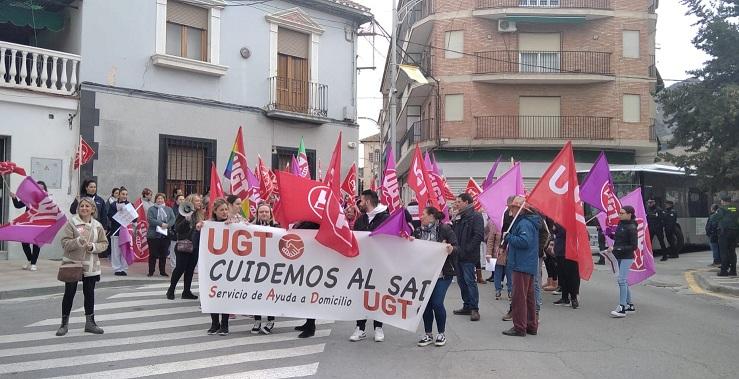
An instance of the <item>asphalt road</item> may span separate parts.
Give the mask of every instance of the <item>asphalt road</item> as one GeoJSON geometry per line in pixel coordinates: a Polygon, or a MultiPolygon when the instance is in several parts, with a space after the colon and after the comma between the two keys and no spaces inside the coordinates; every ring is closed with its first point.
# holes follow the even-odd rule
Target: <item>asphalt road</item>
{"type": "Polygon", "coordinates": [[[607,315],[617,302],[618,292],[613,276],[599,266],[590,282],[583,282],[580,310],[551,305],[556,296],[545,293],[538,336],[508,337],[500,333],[511,325],[499,319],[509,306],[506,300],[494,301],[491,284],[481,286],[481,322],[471,322],[465,317],[452,315],[450,310],[461,305],[457,284],[450,286],[446,302],[449,313],[446,347],[419,347],[415,345],[418,335],[386,326],[386,341],[378,344],[370,339],[355,343],[347,341],[354,327],[352,322],[320,322],[316,337],[299,341],[291,328],[302,321],[280,320],[274,334],[267,336],[249,334],[252,319],[241,316],[231,322],[231,334],[226,337],[204,335],[210,318],[199,313],[198,302],[164,300],[164,284],[101,289],[96,292],[98,324],[107,331],[102,337],[83,333],[82,293],[77,296],[69,335],[61,338],[53,336],[58,324],[61,295],[44,296],[0,301],[0,378],[96,377],[119,378],[148,376],[166,378],[259,378],[313,376],[320,378],[619,378],[739,378],[739,299],[724,295],[696,294],[689,287],[683,272],[690,268],[705,267],[710,261],[709,253],[694,253],[658,265],[658,274],[647,283],[631,288],[638,311],[624,319],[612,319],[607,315]]]}

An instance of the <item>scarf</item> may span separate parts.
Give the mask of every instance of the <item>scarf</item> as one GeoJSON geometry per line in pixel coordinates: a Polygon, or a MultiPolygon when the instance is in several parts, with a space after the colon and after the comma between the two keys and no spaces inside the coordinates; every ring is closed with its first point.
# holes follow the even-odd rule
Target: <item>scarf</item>
{"type": "Polygon", "coordinates": [[[436,242],[437,240],[438,224],[439,223],[435,222],[425,226],[422,224],[420,232],[420,239],[430,241],[436,242]]]}
{"type": "Polygon", "coordinates": [[[157,208],[157,220],[163,223],[166,223],[167,219],[167,215],[165,209],[164,210],[165,205],[154,204],[156,205],[152,205],[157,208]]]}

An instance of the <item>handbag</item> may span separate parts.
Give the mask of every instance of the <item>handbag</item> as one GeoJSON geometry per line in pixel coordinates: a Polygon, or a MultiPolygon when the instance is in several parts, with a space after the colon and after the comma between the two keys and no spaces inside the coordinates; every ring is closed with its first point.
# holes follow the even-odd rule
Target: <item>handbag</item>
{"type": "Polygon", "coordinates": [[[194,249],[193,242],[190,240],[180,240],[176,242],[175,247],[175,252],[185,253],[189,254],[193,252],[193,247],[194,249]]]}
{"type": "Polygon", "coordinates": [[[59,268],[57,279],[62,282],[69,283],[77,282],[83,279],[83,271],[84,269],[82,264],[78,262],[63,263],[59,268]]]}

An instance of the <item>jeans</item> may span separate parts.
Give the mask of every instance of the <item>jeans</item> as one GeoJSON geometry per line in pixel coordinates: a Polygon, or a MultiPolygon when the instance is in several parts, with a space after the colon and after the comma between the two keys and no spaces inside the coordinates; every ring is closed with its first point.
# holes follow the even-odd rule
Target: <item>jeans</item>
{"type": "MultiPolygon", "coordinates": [[[[96,282],[100,279],[100,275],[88,277],[83,277],[82,281],[83,285],[84,305],[85,315],[90,315],[94,314],[94,291],[96,282]]],[[[65,290],[62,302],[62,316],[69,316],[73,306],[73,301],[77,290],[78,282],[65,283],[65,290]]]]}
{"type": "Polygon", "coordinates": [[[511,293],[512,289],[512,277],[510,272],[507,266],[501,265],[496,264],[494,274],[494,284],[496,292],[502,291],[502,280],[505,275],[506,281],[506,287],[509,294],[511,293]]]}
{"type": "Polygon", "coordinates": [[[513,297],[511,305],[512,316],[515,329],[521,332],[534,331],[538,331],[538,324],[536,314],[536,303],[534,295],[534,280],[533,276],[527,273],[519,272],[513,272],[513,282],[514,286],[513,297]]]}
{"type": "Polygon", "coordinates": [[[446,276],[438,279],[423,313],[424,329],[426,333],[432,333],[433,321],[435,317],[436,320],[438,333],[442,334],[445,332],[446,312],[444,305],[444,298],[452,280],[452,276],[446,276]]]}
{"type": "Polygon", "coordinates": [[[463,309],[475,310],[475,311],[479,310],[478,304],[479,302],[479,295],[476,278],[476,264],[473,262],[460,262],[458,265],[458,282],[463,302],[463,309]]]}
{"type": "Polygon", "coordinates": [[[536,309],[537,313],[540,310],[542,302],[541,291],[541,277],[542,259],[544,258],[539,258],[537,269],[537,273],[534,279],[534,286],[535,284],[534,290],[536,305],[536,309]]]}
{"type": "Polygon", "coordinates": [[[619,286],[619,304],[625,306],[628,304],[631,304],[631,294],[627,279],[633,259],[618,259],[619,269],[619,273],[618,277],[617,282],[619,286]]]}
{"type": "Polygon", "coordinates": [[[720,254],[719,243],[717,242],[710,242],[711,252],[712,250],[713,262],[715,264],[720,264],[721,262],[721,258],[720,254]]]}
{"type": "Polygon", "coordinates": [[[36,265],[40,252],[40,246],[36,245],[32,245],[27,243],[22,243],[22,248],[27,259],[32,265],[36,265]]]}
{"type": "Polygon", "coordinates": [[[111,253],[111,265],[114,272],[126,272],[128,268],[128,264],[125,258],[122,254],[122,251],[119,245],[119,236],[112,236],[110,241],[111,253]]]}

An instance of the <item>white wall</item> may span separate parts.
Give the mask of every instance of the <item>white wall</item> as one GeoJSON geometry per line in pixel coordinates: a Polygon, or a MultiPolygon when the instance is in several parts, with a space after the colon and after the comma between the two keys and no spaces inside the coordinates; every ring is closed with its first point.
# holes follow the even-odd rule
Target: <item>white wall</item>
{"type": "MultiPolygon", "coordinates": [[[[26,169],[27,173],[31,175],[31,157],[62,160],[62,175],[61,188],[49,188],[49,192],[63,211],[67,213],[70,205],[78,191],[77,176],[72,179],[71,195],[68,191],[70,183],[69,167],[79,133],[79,129],[76,117],[70,129],[68,118],[70,114],[76,114],[77,103],[74,99],[55,96],[38,95],[29,92],[0,89],[0,114],[2,118],[0,125],[0,135],[10,137],[10,160],[26,169]]],[[[54,242],[41,250],[41,259],[56,258],[61,257],[62,251],[57,238],[54,242]]],[[[8,242],[9,259],[20,259],[24,257],[20,244],[15,242],[8,242]]],[[[23,177],[16,175],[10,175],[10,190],[14,192],[23,177]]],[[[11,203],[9,207],[9,221],[23,213],[24,209],[16,210],[11,203]]]]}

